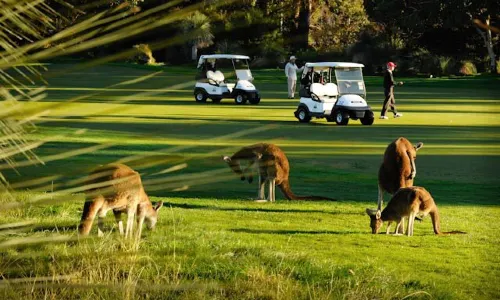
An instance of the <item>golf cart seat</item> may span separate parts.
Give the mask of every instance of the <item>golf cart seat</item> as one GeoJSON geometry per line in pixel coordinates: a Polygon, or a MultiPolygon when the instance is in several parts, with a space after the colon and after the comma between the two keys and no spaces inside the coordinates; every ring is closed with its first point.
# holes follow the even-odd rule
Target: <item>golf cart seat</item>
{"type": "Polygon", "coordinates": [[[336,97],[338,94],[337,86],[336,85],[332,83],[328,83],[324,85],[320,83],[313,83],[310,88],[311,94],[311,98],[315,101],[320,102],[324,102],[325,99],[336,97]]]}
{"type": "Polygon", "coordinates": [[[324,86],[325,95],[331,97],[338,96],[338,88],[336,84],[334,83],[326,83],[324,86]]]}
{"type": "Polygon", "coordinates": [[[225,80],[223,73],[218,70],[216,71],[215,72],[210,70],[209,72],[208,70],[206,74],[210,84],[211,80],[213,83],[214,81],[216,85],[218,85],[224,82],[224,78],[225,80]]]}

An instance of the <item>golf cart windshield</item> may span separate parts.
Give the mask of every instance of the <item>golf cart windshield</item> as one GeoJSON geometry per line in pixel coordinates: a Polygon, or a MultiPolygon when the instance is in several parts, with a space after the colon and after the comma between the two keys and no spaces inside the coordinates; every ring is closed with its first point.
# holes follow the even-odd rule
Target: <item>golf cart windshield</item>
{"type": "Polygon", "coordinates": [[[362,73],[361,68],[336,68],[335,71],[336,78],[339,91],[339,94],[355,94],[365,96],[365,86],[362,73]]]}
{"type": "Polygon", "coordinates": [[[251,72],[249,68],[248,60],[246,59],[232,59],[233,62],[236,75],[238,80],[247,80],[251,81],[253,78],[251,72]]]}

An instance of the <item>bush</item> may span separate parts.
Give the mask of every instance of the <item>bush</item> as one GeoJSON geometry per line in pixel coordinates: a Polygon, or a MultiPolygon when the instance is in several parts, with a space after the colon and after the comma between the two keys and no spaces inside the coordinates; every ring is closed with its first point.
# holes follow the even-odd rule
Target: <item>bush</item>
{"type": "Polygon", "coordinates": [[[149,64],[155,64],[156,62],[155,58],[154,58],[151,50],[148,44],[140,44],[132,46],[139,51],[142,55],[140,55],[140,59],[142,60],[146,60],[146,63],[149,64]]]}
{"type": "MultiPolygon", "coordinates": [[[[383,32],[382,28],[374,27],[368,27],[360,36],[358,42],[354,44],[346,51],[350,61],[361,63],[365,65],[363,72],[366,74],[376,74],[382,72],[385,68],[385,64],[397,54],[397,50],[393,49],[388,41],[389,37],[383,32]]],[[[398,69],[403,70],[400,65],[398,69]]]]}
{"type": "Polygon", "coordinates": [[[287,52],[284,47],[284,41],[282,37],[277,30],[264,35],[262,40],[259,44],[257,50],[258,54],[257,55],[258,57],[254,58],[251,63],[253,67],[271,67],[284,66],[284,62],[288,60],[286,52],[287,52]]]}
{"type": "Polygon", "coordinates": [[[463,76],[471,75],[475,75],[477,74],[477,70],[476,67],[473,62],[469,61],[463,61],[459,63],[458,75],[465,75],[463,76]]]}
{"type": "Polygon", "coordinates": [[[438,75],[451,75],[453,72],[453,68],[456,63],[453,58],[449,57],[448,57],[443,56],[439,57],[440,74],[438,75]]]}
{"type": "Polygon", "coordinates": [[[426,49],[419,49],[410,54],[410,61],[408,69],[409,72],[414,73],[427,74],[425,75],[432,74],[437,74],[441,75],[441,66],[439,58],[433,55],[426,49]]]}

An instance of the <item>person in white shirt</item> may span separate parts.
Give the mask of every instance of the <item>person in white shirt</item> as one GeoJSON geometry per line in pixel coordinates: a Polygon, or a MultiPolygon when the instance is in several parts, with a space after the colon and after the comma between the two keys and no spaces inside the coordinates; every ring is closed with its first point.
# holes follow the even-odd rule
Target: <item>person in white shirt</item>
{"type": "Polygon", "coordinates": [[[285,73],[287,77],[288,87],[288,98],[293,100],[296,88],[297,74],[295,74],[299,71],[302,71],[304,67],[298,68],[296,64],[295,65],[296,58],[295,56],[291,56],[289,62],[286,64],[285,69],[285,73]]]}

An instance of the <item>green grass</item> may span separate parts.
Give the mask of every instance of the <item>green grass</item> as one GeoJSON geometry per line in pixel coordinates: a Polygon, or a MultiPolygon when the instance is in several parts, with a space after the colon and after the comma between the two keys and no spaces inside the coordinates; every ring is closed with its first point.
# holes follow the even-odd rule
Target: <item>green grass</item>
{"type": "MultiPolygon", "coordinates": [[[[395,92],[398,106],[404,118],[379,121],[368,127],[352,121],[346,128],[315,119],[311,124],[299,124],[292,114],[299,100],[286,100],[286,83],[280,70],[255,70],[256,84],[264,96],[259,106],[236,106],[229,98],[218,105],[194,103],[192,92],[193,69],[165,67],[164,72],[146,80],[129,84],[117,84],[159,71],[113,65],[68,71],[73,66],[52,64],[47,75],[49,83],[48,97],[40,103],[24,103],[27,107],[51,109],[29,138],[36,140],[57,136],[35,152],[47,161],[45,166],[18,167],[17,172],[7,171],[6,175],[13,184],[30,189],[19,196],[22,202],[38,192],[74,187],[70,180],[79,178],[96,165],[138,155],[128,163],[139,169],[152,200],[165,201],[156,232],[146,232],[138,249],[113,233],[102,239],[0,248],[0,276],[7,279],[70,275],[70,279],[0,286],[1,298],[176,298],[195,299],[206,298],[255,299],[345,298],[349,299],[382,298],[492,299],[500,297],[498,283],[500,259],[497,253],[500,210],[497,168],[500,162],[499,121],[500,79],[493,77],[477,77],[462,79],[438,79],[404,78],[406,84],[395,92]],[[416,184],[427,188],[433,195],[440,210],[443,231],[465,231],[463,235],[433,236],[430,218],[417,224],[412,238],[371,234],[365,207],[375,207],[377,194],[377,171],[386,145],[400,135],[425,144],[418,154],[416,184]],[[221,154],[230,154],[242,146],[261,141],[273,141],[285,150],[291,163],[291,185],[296,194],[317,194],[338,198],[338,202],[305,203],[285,201],[279,193],[277,203],[255,203],[246,199],[255,196],[257,185],[239,182],[220,159],[221,154]],[[108,148],[60,160],[50,160],[60,154],[99,144],[110,143],[108,148]],[[187,167],[164,174],[156,173],[185,162],[187,167]],[[221,170],[196,179],[187,175],[213,170],[221,170]],[[44,177],[48,179],[28,186],[22,182],[44,177]],[[156,179],[171,181],[154,185],[156,179]],[[116,103],[131,95],[127,102],[116,103]]],[[[36,205],[0,212],[1,223],[33,221],[34,225],[23,231],[0,231],[0,242],[19,237],[50,237],[56,232],[73,234],[80,217],[83,201],[82,194],[68,196],[64,204],[36,205]]],[[[383,100],[380,78],[367,77],[368,100],[377,115],[383,100]]]]}

